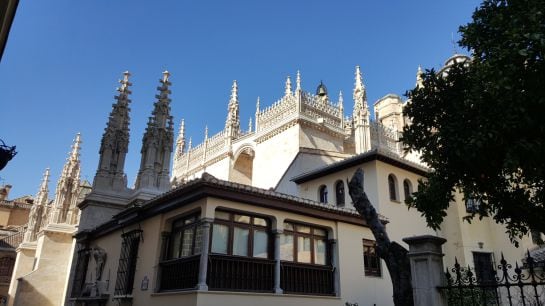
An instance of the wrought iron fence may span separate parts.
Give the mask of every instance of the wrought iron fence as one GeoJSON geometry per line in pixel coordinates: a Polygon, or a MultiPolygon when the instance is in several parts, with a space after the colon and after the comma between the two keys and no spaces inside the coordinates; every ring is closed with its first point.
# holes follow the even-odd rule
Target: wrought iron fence
{"type": "Polygon", "coordinates": [[[456,258],[454,267],[446,270],[445,276],[448,285],[437,288],[445,294],[448,301],[448,306],[499,305],[507,305],[511,306],[515,305],[530,306],[545,306],[545,273],[543,265],[536,263],[534,259],[530,255],[527,251],[527,255],[520,265],[516,262],[514,266],[506,261],[502,253],[500,263],[492,272],[492,277],[483,277],[483,273],[470,267],[461,267],[456,258]]]}
{"type": "Polygon", "coordinates": [[[197,285],[199,269],[199,263],[201,255],[196,255],[184,258],[180,258],[164,261],[160,263],[161,270],[160,279],[160,286],[161,290],[194,289],[197,285]]]}
{"type": "Polygon", "coordinates": [[[252,291],[261,292],[270,292],[273,290],[274,274],[274,260],[258,258],[247,258],[214,254],[209,256],[209,261],[207,282],[210,290],[252,291]]]}
{"type": "Polygon", "coordinates": [[[281,262],[281,288],[287,293],[289,293],[323,295],[334,295],[334,269],[330,266],[320,266],[307,264],[287,262],[281,262]]]}
{"type": "Polygon", "coordinates": [[[14,249],[18,247],[22,242],[26,228],[26,225],[16,228],[16,230],[13,234],[0,238],[0,248],[7,248],[14,249]]]}

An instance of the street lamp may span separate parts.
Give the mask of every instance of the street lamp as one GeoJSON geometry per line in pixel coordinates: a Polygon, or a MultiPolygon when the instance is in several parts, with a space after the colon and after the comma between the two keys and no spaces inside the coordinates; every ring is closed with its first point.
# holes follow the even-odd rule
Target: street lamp
{"type": "Polygon", "coordinates": [[[14,146],[11,147],[7,146],[0,138],[0,170],[2,170],[6,165],[17,153],[15,150],[17,148],[14,146]]]}

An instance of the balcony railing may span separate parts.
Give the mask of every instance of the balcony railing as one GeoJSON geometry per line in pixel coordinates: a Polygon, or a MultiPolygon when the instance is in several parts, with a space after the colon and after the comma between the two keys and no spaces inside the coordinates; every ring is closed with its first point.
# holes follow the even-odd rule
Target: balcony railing
{"type": "Polygon", "coordinates": [[[160,277],[160,285],[161,291],[168,290],[191,289],[196,287],[198,279],[200,255],[196,255],[189,257],[176,259],[165,261],[160,263],[161,272],[160,277]]]}
{"type": "Polygon", "coordinates": [[[334,295],[334,269],[330,266],[321,266],[289,262],[281,262],[281,287],[285,293],[324,295],[334,295]]]}
{"type": "Polygon", "coordinates": [[[272,292],[274,283],[274,269],[275,261],[267,259],[238,257],[234,256],[216,255],[209,255],[209,261],[207,281],[210,290],[248,291],[261,292],[272,292]]]}

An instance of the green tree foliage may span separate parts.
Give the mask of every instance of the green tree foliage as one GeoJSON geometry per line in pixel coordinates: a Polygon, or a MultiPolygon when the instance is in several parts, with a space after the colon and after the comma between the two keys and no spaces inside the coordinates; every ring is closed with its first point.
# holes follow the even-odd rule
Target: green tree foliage
{"type": "Polygon", "coordinates": [[[413,123],[404,129],[403,141],[408,149],[422,152],[423,159],[433,170],[425,181],[420,184],[418,190],[408,204],[423,213],[430,227],[438,229],[456,189],[463,191],[466,197],[481,201],[479,209],[468,217],[469,222],[475,215],[493,217],[496,222],[505,224],[515,245],[517,239],[533,229],[545,234],[544,185],[545,181],[545,0],[485,0],[474,13],[472,22],[459,28],[462,37],[459,44],[473,54],[471,60],[465,63],[456,64],[439,74],[432,69],[423,74],[423,87],[413,89],[407,93],[411,101],[405,109],[405,114],[413,123]]]}

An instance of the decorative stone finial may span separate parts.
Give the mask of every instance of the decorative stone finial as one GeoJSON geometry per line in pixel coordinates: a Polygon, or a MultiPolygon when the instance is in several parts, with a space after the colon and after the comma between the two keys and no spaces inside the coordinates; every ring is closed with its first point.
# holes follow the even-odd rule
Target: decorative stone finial
{"type": "Polygon", "coordinates": [[[208,138],[208,127],[209,126],[205,125],[205,140],[209,139],[208,138]]]}
{"type": "Polygon", "coordinates": [[[421,66],[419,65],[417,70],[416,79],[416,87],[418,88],[422,88],[423,86],[423,72],[421,66]]]}
{"type": "Polygon", "coordinates": [[[258,95],[256,103],[256,113],[257,115],[260,111],[260,98],[258,95]]]}
{"type": "Polygon", "coordinates": [[[343,94],[341,90],[339,93],[339,98],[338,103],[339,109],[341,109],[342,111],[343,107],[343,94]]]}
{"type": "Polygon", "coordinates": [[[166,69],[163,73],[163,82],[167,82],[169,78],[170,74],[166,69]]]}
{"type": "Polygon", "coordinates": [[[252,119],[250,116],[248,126],[248,132],[251,132],[253,127],[252,123],[252,119]]]}
{"type": "Polygon", "coordinates": [[[301,77],[300,72],[301,71],[297,70],[296,79],[296,91],[300,91],[301,89],[301,77]]]}
{"type": "Polygon", "coordinates": [[[285,96],[293,95],[292,94],[291,81],[290,76],[287,76],[286,82],[285,85],[285,96]]]}
{"type": "Polygon", "coordinates": [[[234,80],[232,85],[231,96],[231,101],[235,101],[238,102],[238,85],[236,80],[234,80]]]}

